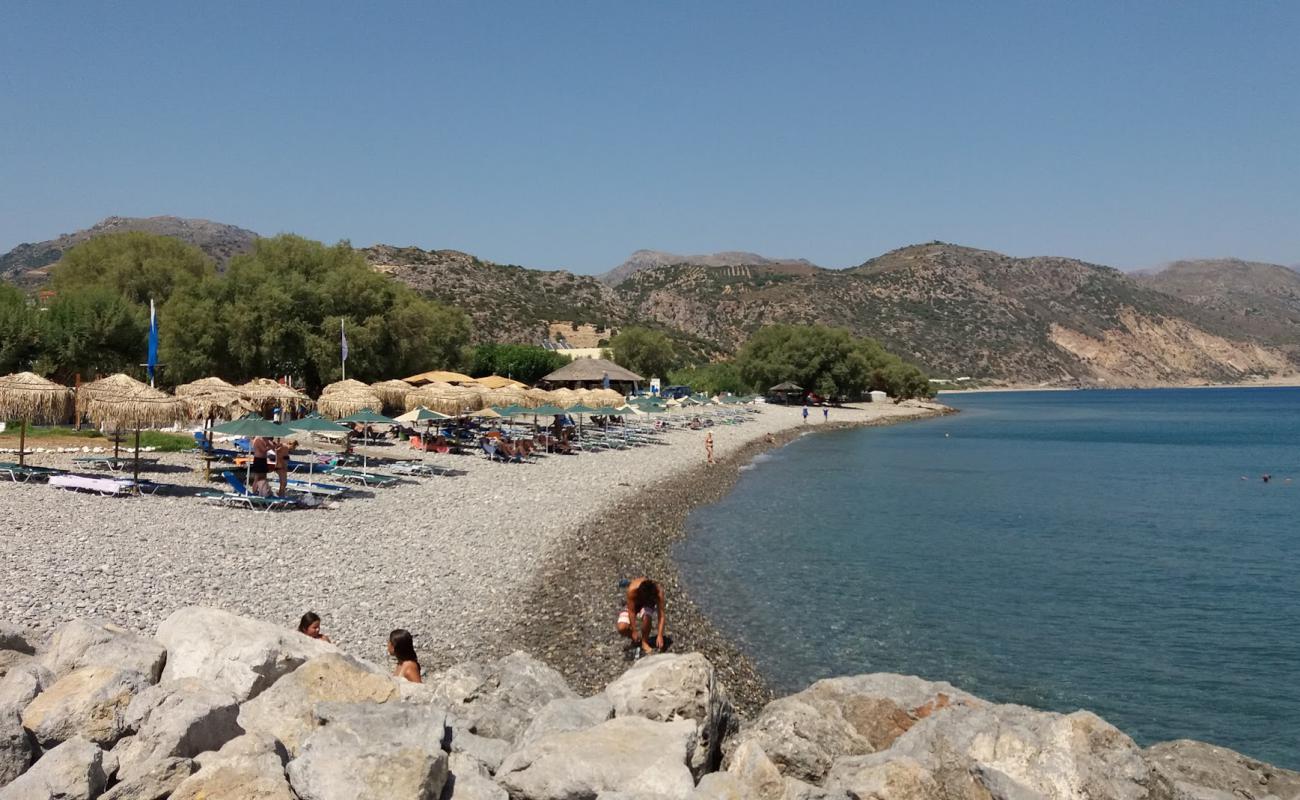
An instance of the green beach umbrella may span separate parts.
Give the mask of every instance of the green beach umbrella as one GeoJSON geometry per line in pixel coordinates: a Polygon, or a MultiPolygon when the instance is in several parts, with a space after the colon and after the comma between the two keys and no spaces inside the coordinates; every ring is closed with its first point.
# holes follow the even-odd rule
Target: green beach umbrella
{"type": "MultiPolygon", "coordinates": [[[[283,424],[289,428],[299,431],[316,432],[351,433],[351,428],[327,419],[316,414],[312,414],[283,424]]],[[[315,450],[313,445],[310,449],[312,457],[309,467],[309,484],[314,473],[315,450]]]]}
{"type": "Polygon", "coordinates": [[[583,414],[587,415],[598,414],[599,410],[588,407],[584,403],[569,407],[566,411],[570,414],[583,414]]]}
{"type": "Polygon", "coordinates": [[[272,438],[283,438],[292,434],[292,430],[284,425],[251,414],[214,427],[212,430],[217,433],[234,436],[258,436],[272,438]]]}
{"type": "MultiPolygon", "coordinates": [[[[362,424],[367,426],[374,424],[395,426],[401,424],[397,421],[367,408],[350,415],[339,420],[340,423],[355,423],[362,424]]],[[[363,451],[363,472],[368,468],[368,456],[363,451]]],[[[363,438],[364,443],[368,446],[368,426],[363,438]]]]}
{"type": "Polygon", "coordinates": [[[551,415],[549,416],[562,415],[567,413],[565,409],[552,405],[544,405],[530,410],[535,415],[540,416],[551,415]]]}
{"type": "Polygon", "coordinates": [[[524,415],[532,410],[518,405],[511,404],[503,407],[492,407],[494,411],[503,417],[510,417],[524,415]]]}

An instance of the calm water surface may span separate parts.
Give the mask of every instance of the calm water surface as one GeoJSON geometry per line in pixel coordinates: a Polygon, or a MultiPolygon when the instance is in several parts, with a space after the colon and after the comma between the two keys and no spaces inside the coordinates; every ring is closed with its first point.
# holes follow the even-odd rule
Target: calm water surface
{"type": "Polygon", "coordinates": [[[1300,765],[1300,389],[1261,388],[945,395],[961,415],[888,428],[809,435],[756,461],[724,502],[695,511],[676,554],[692,594],[719,627],[740,641],[775,686],[790,692],[828,675],[889,670],[945,680],[990,699],[1062,711],[1091,708],[1144,744],[1181,737],[1209,740],[1286,767],[1300,765]]]}

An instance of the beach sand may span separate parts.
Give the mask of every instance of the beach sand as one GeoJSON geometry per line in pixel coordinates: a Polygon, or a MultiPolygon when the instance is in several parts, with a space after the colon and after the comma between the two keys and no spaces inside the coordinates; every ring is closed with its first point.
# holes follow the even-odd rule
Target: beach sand
{"type": "MultiPolygon", "coordinates": [[[[668,592],[670,632],[678,649],[708,653],[745,708],[766,697],[766,689],[748,662],[712,629],[682,591],[668,552],[690,507],[722,497],[752,455],[800,433],[852,425],[884,424],[936,414],[940,406],[872,405],[831,410],[831,424],[821,422],[819,409],[803,424],[798,407],[765,406],[745,424],[713,426],[717,466],[704,465],[704,431],[673,431],[659,445],[574,456],[548,456],[533,464],[495,464],[478,455],[430,455],[429,461],[458,471],[454,476],[410,480],[390,489],[363,490],[332,508],[267,514],[210,506],[193,497],[110,498],[62,492],[41,484],[0,483],[0,618],[45,632],[74,617],[99,618],[151,634],[170,611],[188,604],[210,605],[290,626],[308,609],[323,615],[325,632],[345,649],[382,663],[388,631],[398,626],[411,629],[427,670],[525,648],[559,668],[580,688],[595,687],[627,667],[622,641],[613,634],[620,578],[648,574],[663,581],[668,592]]],[[[190,454],[166,454],[146,477],[190,487],[204,486],[200,459],[190,454]]],[[[402,444],[369,447],[371,455],[401,458],[419,457],[402,444]]],[[[32,464],[68,467],[72,455],[38,454],[32,464]]]]}

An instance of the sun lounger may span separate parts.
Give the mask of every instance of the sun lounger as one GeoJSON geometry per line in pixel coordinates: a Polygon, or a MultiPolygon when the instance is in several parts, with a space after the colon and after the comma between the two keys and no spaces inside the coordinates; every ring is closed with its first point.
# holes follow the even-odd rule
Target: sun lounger
{"type": "Polygon", "coordinates": [[[231,487],[233,491],[225,492],[204,492],[199,495],[204,501],[225,505],[242,507],[257,511],[268,511],[298,507],[302,504],[291,498],[262,496],[251,492],[234,472],[227,470],[222,472],[222,476],[231,487]]]}
{"type": "Polygon", "coordinates": [[[152,494],[159,486],[150,482],[136,482],[128,479],[88,476],[72,474],[50,475],[49,484],[63,490],[93,493],[103,496],[121,496],[142,493],[152,494]]]}
{"type": "Polygon", "coordinates": [[[438,476],[450,474],[451,470],[442,466],[419,462],[397,462],[388,466],[394,474],[406,476],[438,476]]]}
{"type": "Polygon", "coordinates": [[[66,470],[25,465],[12,462],[0,462],[0,476],[4,476],[16,482],[27,482],[33,479],[47,479],[52,476],[66,474],[66,470]]]}
{"type": "Polygon", "coordinates": [[[322,467],[319,471],[336,479],[359,483],[366,486],[388,487],[396,484],[399,480],[396,476],[377,473],[337,466],[327,465],[322,467]]]}
{"type": "Polygon", "coordinates": [[[196,443],[196,447],[202,455],[218,459],[227,460],[233,460],[242,453],[235,450],[215,447],[205,433],[196,431],[193,435],[196,443]]]}
{"type": "MultiPolygon", "coordinates": [[[[100,469],[112,471],[121,471],[135,463],[135,459],[129,458],[102,456],[83,456],[73,458],[73,463],[82,467],[100,469]]],[[[143,465],[155,464],[160,460],[156,458],[140,458],[139,463],[143,465]]]]}
{"type": "Polygon", "coordinates": [[[315,496],[335,498],[342,496],[348,492],[351,488],[341,485],[291,479],[286,482],[286,490],[315,496]]]}

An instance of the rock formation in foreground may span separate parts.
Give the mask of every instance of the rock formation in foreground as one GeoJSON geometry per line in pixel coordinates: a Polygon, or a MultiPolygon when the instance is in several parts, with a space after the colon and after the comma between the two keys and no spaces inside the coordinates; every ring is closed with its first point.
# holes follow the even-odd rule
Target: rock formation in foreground
{"type": "Polygon", "coordinates": [[[986,702],[949,685],[888,673],[829,679],[770,704],[753,720],[739,720],[708,661],[697,653],[643,658],[596,696],[581,697],[551,668],[521,652],[492,663],[459,664],[418,685],[396,680],[383,669],[289,630],[212,609],[192,607],[174,612],[152,640],[109,625],[76,620],[59,628],[48,642],[33,642],[24,631],[0,623],[0,800],[408,800],[649,800],[653,798],[788,800],[1034,800],[1041,798],[1214,800],[1300,797],[1300,773],[1277,769],[1225,749],[1186,740],[1139,749],[1129,737],[1086,710],[1066,715],[986,702]]]}

